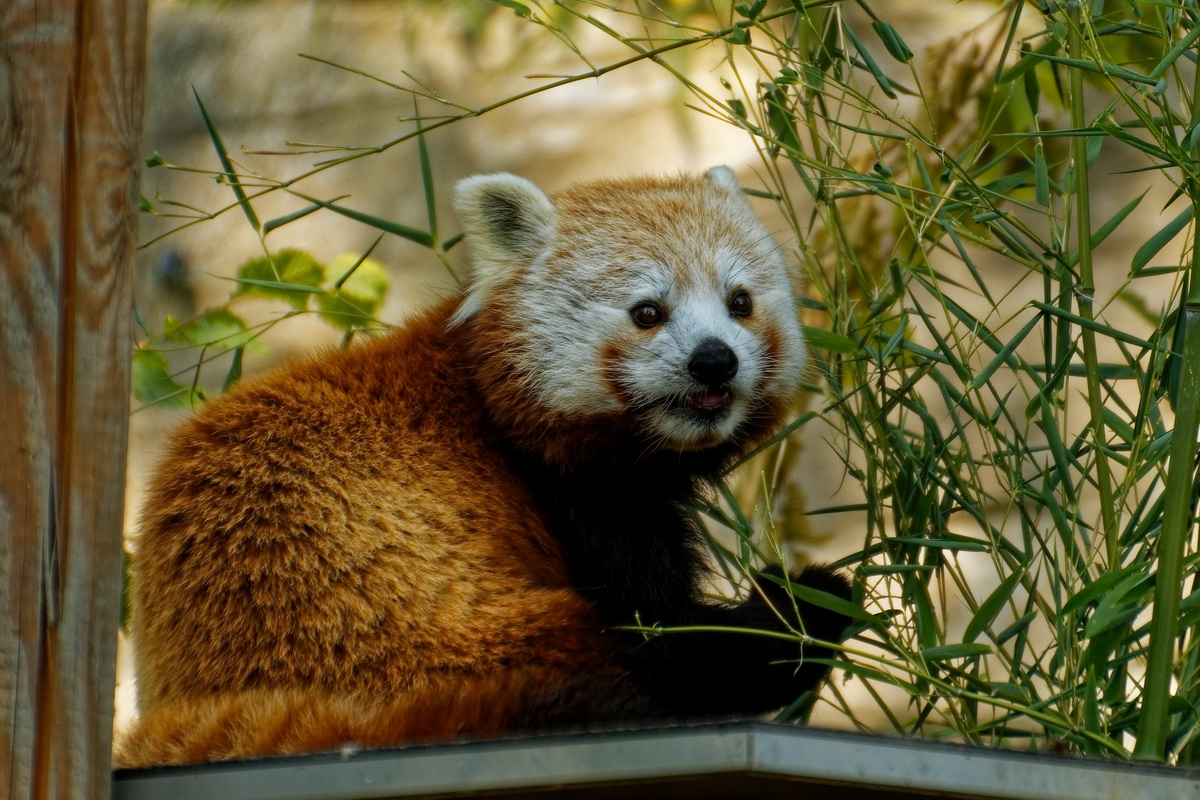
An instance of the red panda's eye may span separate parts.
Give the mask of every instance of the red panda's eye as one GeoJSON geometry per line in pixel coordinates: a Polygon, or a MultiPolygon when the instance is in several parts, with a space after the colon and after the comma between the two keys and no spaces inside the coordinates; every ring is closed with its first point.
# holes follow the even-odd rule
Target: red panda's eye
{"type": "Polygon", "coordinates": [[[650,328],[662,322],[664,316],[662,310],[657,306],[651,303],[644,303],[632,308],[631,315],[634,321],[639,326],[645,328],[650,328]]]}
{"type": "Polygon", "coordinates": [[[729,299],[729,307],[730,313],[734,316],[744,317],[749,316],[752,310],[752,303],[749,294],[743,290],[739,290],[729,299]]]}

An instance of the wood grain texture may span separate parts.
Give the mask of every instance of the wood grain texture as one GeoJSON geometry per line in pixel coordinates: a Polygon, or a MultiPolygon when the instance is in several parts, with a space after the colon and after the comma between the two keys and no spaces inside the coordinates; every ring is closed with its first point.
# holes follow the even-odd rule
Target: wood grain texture
{"type": "Polygon", "coordinates": [[[145,0],[10,0],[0,5],[0,399],[0,752],[0,792],[11,798],[108,797],[113,675],[120,586],[121,529],[128,392],[129,328],[145,44],[145,0]]]}

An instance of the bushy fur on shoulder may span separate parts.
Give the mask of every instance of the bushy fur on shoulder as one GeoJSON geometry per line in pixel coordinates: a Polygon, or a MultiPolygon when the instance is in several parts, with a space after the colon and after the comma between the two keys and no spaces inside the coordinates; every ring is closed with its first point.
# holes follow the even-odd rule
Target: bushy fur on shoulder
{"type": "MultiPolygon", "coordinates": [[[[755,597],[737,607],[702,600],[705,547],[689,507],[729,464],[780,428],[806,362],[788,267],[725,167],[704,175],[597,182],[549,198],[530,182],[505,174],[464,180],[455,199],[476,269],[464,291],[383,337],[276,370],[209,403],[177,431],[153,480],[136,539],[132,596],[140,720],[118,740],[117,765],[136,766],[313,751],[354,743],[366,746],[639,718],[761,713],[787,704],[824,678],[827,649],[777,637],[717,632],[641,637],[622,628],[630,624],[804,630],[815,639],[836,640],[848,621],[841,615],[793,601],[777,580],[762,579],[755,597]]],[[[794,579],[847,598],[846,580],[812,568],[794,579]]]]}

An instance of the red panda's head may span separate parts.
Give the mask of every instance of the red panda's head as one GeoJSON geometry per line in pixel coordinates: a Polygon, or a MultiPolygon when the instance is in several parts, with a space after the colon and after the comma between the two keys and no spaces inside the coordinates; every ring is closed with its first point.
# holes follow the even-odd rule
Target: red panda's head
{"type": "Polygon", "coordinates": [[[478,376],[494,420],[521,445],[553,461],[572,462],[618,441],[651,450],[698,451],[716,447],[739,452],[776,429],[797,389],[807,356],[796,313],[792,275],[778,246],[754,215],[729,168],[718,167],[701,176],[628,179],[581,184],[551,198],[525,179],[505,174],[477,176],[460,182],[455,203],[474,261],[474,271],[451,323],[470,326],[478,376]]]}

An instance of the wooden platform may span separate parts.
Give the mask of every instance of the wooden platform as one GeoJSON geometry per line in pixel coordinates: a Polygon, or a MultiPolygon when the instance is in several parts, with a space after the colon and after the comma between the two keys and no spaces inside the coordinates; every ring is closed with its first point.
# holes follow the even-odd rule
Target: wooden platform
{"type": "Polygon", "coordinates": [[[178,768],[116,772],[113,798],[124,800],[361,800],[365,798],[494,797],[570,798],[574,800],[609,798],[818,798],[892,800],[927,797],[1020,800],[1193,800],[1200,796],[1200,770],[997,750],[760,723],[739,723],[481,741],[178,768]]]}

